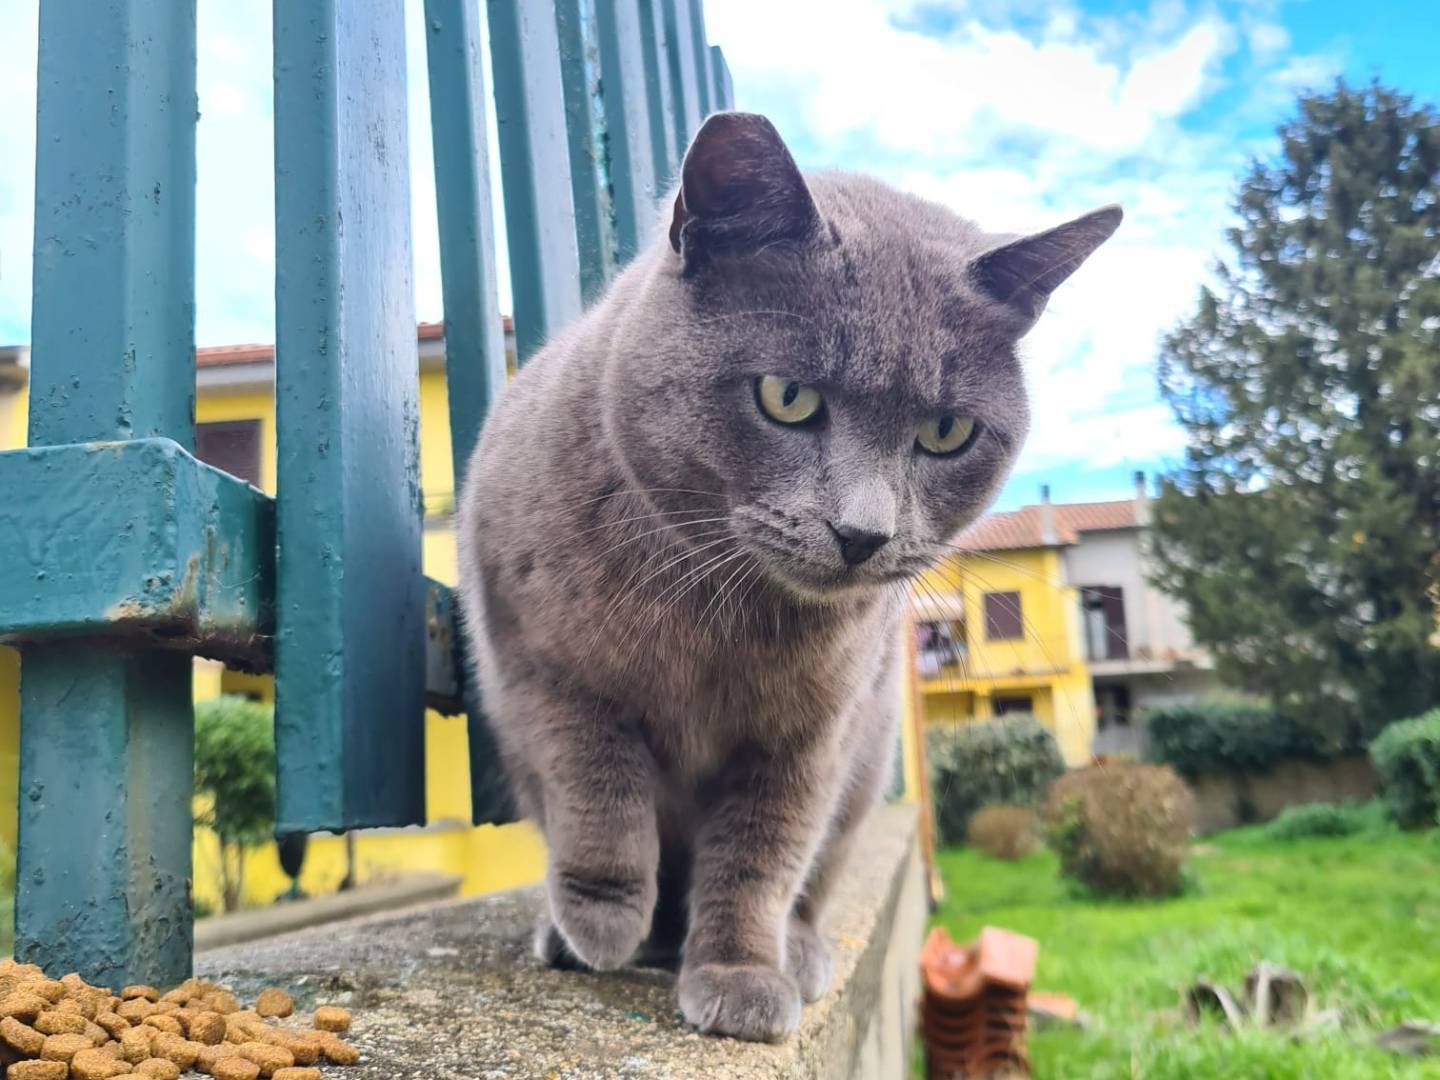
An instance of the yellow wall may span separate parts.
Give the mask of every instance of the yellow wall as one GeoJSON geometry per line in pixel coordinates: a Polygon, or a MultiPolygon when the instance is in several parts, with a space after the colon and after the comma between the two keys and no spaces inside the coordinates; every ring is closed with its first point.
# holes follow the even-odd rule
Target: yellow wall
{"type": "Polygon", "coordinates": [[[1095,722],[1090,677],[1080,644],[1077,590],[1065,584],[1059,548],[1010,550],[993,555],[959,554],[924,576],[918,590],[919,596],[952,597],[959,594],[964,609],[964,662],[924,682],[927,721],[932,724],[969,722],[993,718],[995,697],[1030,697],[1035,718],[1054,731],[1067,764],[1078,765],[1089,762],[1095,722]],[[1024,630],[1020,639],[993,641],[985,637],[984,593],[1019,591],[1024,630]]]}

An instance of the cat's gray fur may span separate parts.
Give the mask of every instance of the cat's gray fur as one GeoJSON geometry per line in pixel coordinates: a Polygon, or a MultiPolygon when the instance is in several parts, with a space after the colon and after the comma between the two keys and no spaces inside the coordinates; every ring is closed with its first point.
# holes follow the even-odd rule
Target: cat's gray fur
{"type": "Polygon", "coordinates": [[[1049,294],[1119,223],[1119,210],[1103,210],[1027,241],[989,235],[944,209],[854,174],[800,175],[772,126],[760,116],[727,113],[709,119],[688,154],[669,234],[640,255],[587,315],[525,365],[490,418],[464,484],[459,535],[461,584],[475,670],[517,799],[547,837],[549,919],[536,936],[542,958],[610,970],[638,956],[680,952],[680,1008],[701,1029],[751,1039],[782,1039],[828,984],[832,964],[820,917],[857,828],[891,774],[899,671],[897,641],[908,580],[945,554],[945,544],[991,500],[1026,435],[1027,401],[1015,347],[1049,294]],[[823,389],[826,413],[820,426],[785,428],[757,409],[753,381],[764,374],[797,379],[823,389]],[[978,418],[981,432],[963,454],[939,459],[915,451],[916,423],[945,411],[978,418]],[[853,567],[842,561],[832,525],[890,537],[874,557],[853,567]]]}

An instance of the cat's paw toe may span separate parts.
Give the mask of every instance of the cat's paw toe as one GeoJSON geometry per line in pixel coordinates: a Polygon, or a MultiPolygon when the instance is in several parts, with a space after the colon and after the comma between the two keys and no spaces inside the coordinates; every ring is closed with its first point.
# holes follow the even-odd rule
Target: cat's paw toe
{"type": "Polygon", "coordinates": [[[536,929],[533,940],[533,950],[535,955],[541,962],[550,967],[565,970],[583,969],[584,966],[569,949],[560,933],[548,916],[543,916],[536,929]]]}
{"type": "Polygon", "coordinates": [[[653,886],[647,889],[644,881],[601,878],[561,871],[551,875],[549,891],[552,918],[564,946],[582,965],[601,971],[618,969],[631,959],[648,933],[654,898],[653,886]]]}
{"type": "Polygon", "coordinates": [[[795,980],[804,1001],[808,1003],[818,1000],[828,988],[833,975],[834,961],[832,948],[812,925],[793,918],[789,925],[786,944],[785,968],[795,980]]]}
{"type": "Polygon", "coordinates": [[[704,1033],[718,1034],[751,1041],[780,1042],[790,1035],[798,1024],[802,1006],[800,994],[793,979],[781,971],[758,965],[729,965],[709,964],[683,970],[679,981],[679,999],[684,1018],[704,1033]]]}

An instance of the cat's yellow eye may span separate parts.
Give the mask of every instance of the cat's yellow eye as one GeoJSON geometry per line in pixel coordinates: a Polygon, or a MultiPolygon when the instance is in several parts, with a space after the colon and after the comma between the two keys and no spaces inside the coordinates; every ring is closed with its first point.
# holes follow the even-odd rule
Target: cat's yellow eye
{"type": "Polygon", "coordinates": [[[975,421],[971,418],[947,414],[921,422],[917,430],[917,443],[922,450],[933,455],[945,455],[957,452],[968,443],[975,428],[975,421]]]}
{"type": "Polygon", "coordinates": [[[817,390],[798,381],[774,376],[763,376],[756,381],[756,395],[760,406],[766,415],[778,422],[786,424],[800,424],[817,418],[824,401],[817,390]]]}

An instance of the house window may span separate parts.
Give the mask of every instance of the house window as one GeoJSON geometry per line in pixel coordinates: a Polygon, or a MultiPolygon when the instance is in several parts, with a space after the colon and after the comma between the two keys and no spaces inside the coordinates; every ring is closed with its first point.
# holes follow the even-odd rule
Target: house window
{"type": "Polygon", "coordinates": [[[930,678],[939,674],[942,668],[960,662],[964,656],[963,631],[958,624],[948,621],[922,622],[917,624],[917,664],[922,677],[930,678]]]}
{"type": "Polygon", "coordinates": [[[1027,696],[998,696],[993,699],[993,714],[998,717],[1008,715],[1033,715],[1033,703],[1031,698],[1027,696]]]}
{"type": "Polygon", "coordinates": [[[1107,586],[1094,586],[1081,588],[1082,621],[1085,635],[1087,660],[1095,661],[1125,659],[1129,656],[1127,632],[1122,588],[1107,586]]]}
{"type": "Polygon", "coordinates": [[[986,638],[993,641],[1016,640],[1023,638],[1023,619],[1020,593],[1016,591],[983,593],[983,603],[986,638]]]}
{"type": "Polygon", "coordinates": [[[209,464],[256,487],[261,487],[261,425],[259,419],[201,423],[196,424],[196,457],[209,464]]]}

